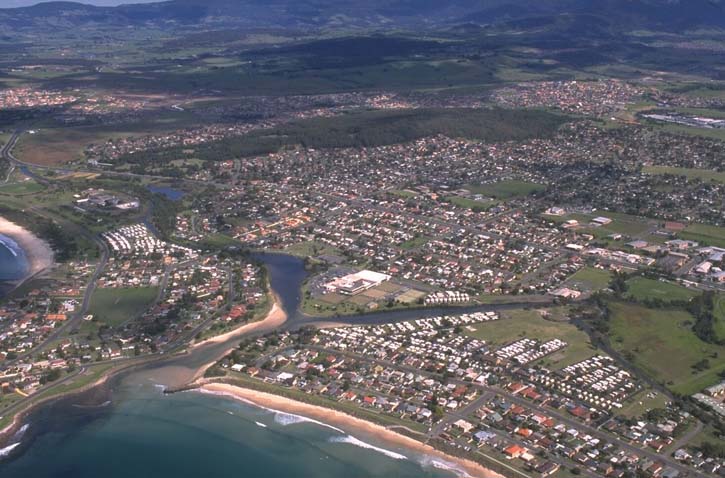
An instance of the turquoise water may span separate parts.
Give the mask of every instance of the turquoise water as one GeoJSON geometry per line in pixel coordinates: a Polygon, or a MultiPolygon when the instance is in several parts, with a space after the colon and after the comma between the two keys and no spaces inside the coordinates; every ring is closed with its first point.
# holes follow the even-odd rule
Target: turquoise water
{"type": "Polygon", "coordinates": [[[0,478],[104,478],[267,477],[354,478],[359,477],[438,478],[456,476],[451,472],[438,468],[423,457],[404,449],[307,421],[303,417],[262,409],[228,398],[189,392],[165,396],[157,388],[148,385],[128,391],[111,405],[97,409],[83,409],[67,404],[52,409],[31,419],[28,431],[20,440],[22,444],[0,464],[0,478]]]}
{"type": "Polygon", "coordinates": [[[5,281],[21,279],[27,274],[29,266],[26,256],[24,252],[13,239],[0,234],[0,281],[5,281]]]}
{"type": "MultiPolygon", "coordinates": [[[[112,403],[103,407],[78,407],[88,397],[70,397],[58,403],[42,408],[30,417],[27,431],[9,442],[0,452],[0,478],[232,478],[447,478],[457,474],[445,469],[447,464],[351,430],[342,431],[292,415],[262,409],[228,398],[191,392],[163,395],[155,382],[174,387],[186,383],[200,366],[217,360],[240,339],[231,337],[227,342],[199,347],[188,354],[170,358],[165,362],[134,371],[110,385],[112,403]]],[[[270,273],[270,283],[290,315],[289,327],[305,325],[306,319],[295,313],[300,300],[299,285],[307,274],[301,259],[278,254],[260,254],[270,273]]],[[[379,321],[392,320],[397,317],[380,316],[379,321]]],[[[367,320],[378,320],[377,316],[367,316],[367,320]]]]}

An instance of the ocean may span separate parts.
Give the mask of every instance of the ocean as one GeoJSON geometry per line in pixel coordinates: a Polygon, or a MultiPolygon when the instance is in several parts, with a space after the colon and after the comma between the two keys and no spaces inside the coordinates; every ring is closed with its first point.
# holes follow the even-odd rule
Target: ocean
{"type": "Polygon", "coordinates": [[[29,268],[29,264],[25,253],[19,245],[12,239],[4,235],[0,234],[0,281],[11,281],[23,278],[27,273],[29,268]]]}
{"type": "MultiPolygon", "coordinates": [[[[172,357],[160,364],[153,364],[112,379],[108,386],[112,398],[105,406],[89,407],[80,404],[104,402],[105,393],[90,391],[90,397],[71,396],[35,411],[26,421],[27,426],[0,451],[0,478],[296,478],[447,478],[465,475],[453,465],[352,430],[345,431],[295,415],[259,408],[227,397],[191,392],[163,395],[161,386],[179,386],[187,382],[198,368],[222,356],[240,340],[232,337],[221,343],[212,343],[193,349],[190,353],[172,357]]],[[[300,301],[300,285],[307,275],[302,259],[281,254],[256,254],[257,258],[264,261],[270,273],[270,282],[290,317],[289,323],[303,324],[306,319],[296,312],[300,301]]]]}
{"type": "Polygon", "coordinates": [[[6,455],[0,463],[0,478],[133,478],[237,477],[260,478],[354,478],[361,477],[402,478],[440,478],[456,476],[444,462],[431,460],[414,452],[355,433],[350,433],[294,415],[260,408],[229,398],[191,392],[163,395],[159,387],[149,384],[135,386],[115,394],[113,403],[96,408],[84,408],[65,403],[32,416],[27,427],[0,455],[6,455]]]}

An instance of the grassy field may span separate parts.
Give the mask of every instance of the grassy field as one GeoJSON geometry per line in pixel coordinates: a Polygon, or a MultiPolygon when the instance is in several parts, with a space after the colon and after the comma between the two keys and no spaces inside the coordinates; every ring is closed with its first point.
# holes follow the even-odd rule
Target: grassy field
{"type": "Polygon", "coordinates": [[[585,214],[573,213],[557,217],[545,215],[544,218],[550,221],[559,222],[563,222],[572,219],[579,221],[581,227],[578,231],[589,233],[599,239],[603,239],[610,235],[615,233],[633,237],[644,236],[652,226],[651,221],[647,218],[606,211],[601,211],[591,214],[585,214]],[[594,218],[599,216],[606,217],[613,221],[609,224],[597,227],[587,226],[594,218]]]}
{"type": "Polygon", "coordinates": [[[688,300],[700,294],[699,292],[674,283],[640,277],[636,277],[627,281],[628,289],[627,296],[637,300],[658,299],[665,301],[673,301],[688,300]]]}
{"type": "Polygon", "coordinates": [[[703,169],[686,168],[663,166],[644,166],[643,171],[648,174],[659,175],[667,174],[685,176],[691,179],[700,179],[704,181],[716,181],[725,183],[725,172],[721,172],[703,169]]]}
{"type": "MultiPolygon", "coordinates": [[[[544,319],[540,311],[521,309],[501,312],[502,318],[497,321],[486,322],[473,326],[474,331],[464,327],[464,334],[483,340],[494,346],[501,346],[525,337],[544,341],[556,338],[566,341],[569,345],[564,349],[537,362],[551,368],[558,369],[587,358],[597,353],[597,349],[592,345],[587,334],[581,331],[574,325],[566,321],[544,319]]],[[[560,319],[566,315],[567,308],[549,309],[552,318],[560,319]]]]}
{"type": "Polygon", "coordinates": [[[627,402],[616,414],[631,418],[635,418],[639,417],[651,409],[660,408],[664,408],[669,400],[666,396],[661,393],[655,392],[649,389],[646,389],[641,391],[631,398],[627,402]]]}
{"type": "Polygon", "coordinates": [[[649,120],[642,122],[655,129],[658,129],[665,132],[675,134],[682,134],[696,136],[719,140],[725,140],[725,130],[721,129],[715,129],[701,128],[671,123],[661,123],[654,121],[649,120]]]}
{"type": "Polygon", "coordinates": [[[321,255],[341,255],[341,252],[337,249],[321,242],[311,241],[302,242],[294,244],[285,249],[286,253],[302,257],[315,257],[321,255]]]}
{"type": "Polygon", "coordinates": [[[714,329],[717,336],[720,340],[725,339],[725,294],[721,294],[716,297],[715,302],[714,315],[716,320],[715,322],[714,329]]]}
{"type": "Polygon", "coordinates": [[[446,200],[457,206],[475,211],[485,211],[493,207],[497,202],[485,199],[479,200],[472,199],[459,196],[450,196],[445,198],[446,200]]]}
{"type": "Polygon", "coordinates": [[[424,236],[418,236],[404,242],[400,246],[402,249],[409,250],[415,249],[420,247],[427,243],[430,239],[430,237],[424,236]]]}
{"type": "Polygon", "coordinates": [[[92,294],[89,313],[102,322],[112,326],[116,326],[139,317],[156,298],[158,291],[158,287],[141,287],[137,288],[108,288],[98,289],[92,294]]]}
{"type": "Polygon", "coordinates": [[[418,195],[419,194],[415,192],[410,190],[390,190],[389,193],[393,195],[401,197],[406,199],[411,198],[417,197],[418,195]]]}
{"type": "Polygon", "coordinates": [[[706,343],[699,339],[692,331],[693,316],[682,310],[650,309],[637,305],[622,303],[611,303],[612,314],[610,335],[613,347],[622,353],[643,371],[675,392],[687,395],[697,392],[719,381],[718,374],[725,370],[725,347],[706,343]],[[708,359],[710,367],[702,371],[696,371],[692,366],[704,359],[708,359]]]}
{"type": "Polygon", "coordinates": [[[4,183],[0,185],[0,194],[4,194],[17,195],[34,193],[42,191],[44,187],[36,182],[31,180],[27,181],[19,182],[4,183]]]}
{"type": "Polygon", "coordinates": [[[15,154],[19,159],[35,164],[46,165],[56,165],[70,162],[82,158],[85,147],[92,143],[102,143],[109,139],[136,137],[165,132],[190,125],[185,113],[167,113],[152,121],[147,121],[121,124],[112,126],[75,126],[40,128],[33,134],[26,134],[21,137],[16,147],[15,154]]]}
{"type": "Polygon", "coordinates": [[[584,290],[599,290],[607,288],[612,278],[612,274],[609,271],[587,266],[581,269],[574,274],[566,281],[568,286],[576,286],[584,290]]]}
{"type": "Polygon", "coordinates": [[[475,194],[480,194],[500,199],[509,199],[515,197],[527,196],[535,192],[546,190],[546,186],[539,184],[530,182],[515,180],[504,180],[497,183],[477,185],[468,185],[465,187],[475,194]]]}
{"type": "Polygon", "coordinates": [[[720,247],[725,247],[725,228],[702,224],[690,224],[683,232],[679,233],[680,238],[696,241],[702,244],[720,247]]]}

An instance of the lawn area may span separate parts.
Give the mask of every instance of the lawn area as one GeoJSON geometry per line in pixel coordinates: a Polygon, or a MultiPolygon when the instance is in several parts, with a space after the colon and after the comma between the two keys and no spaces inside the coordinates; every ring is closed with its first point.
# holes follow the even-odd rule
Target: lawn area
{"type": "Polygon", "coordinates": [[[407,190],[390,190],[389,193],[393,195],[408,199],[409,198],[413,198],[419,195],[415,191],[407,190]]]}
{"type": "Polygon", "coordinates": [[[641,277],[635,277],[627,281],[628,289],[627,296],[636,300],[659,299],[665,301],[675,301],[688,300],[701,294],[699,292],[671,282],[667,282],[641,277]]]}
{"type": "Polygon", "coordinates": [[[655,129],[674,134],[684,134],[693,136],[697,136],[719,140],[725,140],[725,130],[717,128],[702,128],[670,123],[659,123],[653,120],[649,120],[642,122],[648,125],[655,129]]]}
{"type": "Polygon", "coordinates": [[[607,217],[613,221],[609,224],[598,227],[591,227],[582,229],[582,232],[588,232],[598,238],[602,238],[615,233],[636,237],[644,233],[650,228],[649,220],[646,218],[624,214],[605,211],[601,211],[593,214],[571,214],[565,217],[566,220],[571,219],[575,219],[585,227],[591,220],[598,216],[607,217]]]}
{"type": "Polygon", "coordinates": [[[725,294],[719,294],[715,299],[714,315],[715,319],[714,329],[716,335],[720,340],[725,339],[725,294]]]}
{"type": "Polygon", "coordinates": [[[43,190],[45,188],[36,182],[31,180],[26,181],[6,183],[0,185],[0,193],[7,194],[15,195],[35,193],[43,190]]]}
{"type": "Polygon", "coordinates": [[[242,244],[237,240],[229,236],[219,233],[211,234],[205,236],[200,242],[204,247],[212,249],[225,249],[229,247],[238,247],[242,244]]]}
{"type": "Polygon", "coordinates": [[[675,309],[650,309],[639,305],[615,302],[610,304],[612,314],[610,335],[612,346],[645,372],[675,392],[688,395],[698,392],[704,388],[719,381],[718,374],[725,369],[725,347],[705,343],[696,336],[692,330],[693,317],[686,311],[675,309]],[[711,366],[703,371],[696,371],[692,366],[704,359],[708,359],[711,366]]]}
{"type": "Polygon", "coordinates": [[[428,242],[430,238],[426,236],[417,236],[410,240],[404,242],[399,246],[403,249],[407,250],[411,250],[422,246],[428,242]]]}
{"type": "MultiPolygon", "coordinates": [[[[463,329],[465,334],[485,341],[493,346],[501,346],[525,337],[545,341],[556,338],[566,341],[569,345],[564,349],[537,362],[542,365],[555,369],[559,369],[596,354],[597,350],[591,343],[587,334],[579,330],[575,325],[563,320],[550,320],[544,319],[538,310],[530,310],[521,309],[501,312],[501,319],[497,321],[485,322],[471,327],[475,330],[463,329]]],[[[556,319],[566,316],[567,308],[548,309],[552,318],[556,319]]]]}
{"type": "Polygon", "coordinates": [[[684,231],[678,234],[681,238],[696,241],[704,245],[709,245],[719,247],[725,247],[725,228],[721,227],[702,224],[689,224],[684,231]]]}
{"type": "Polygon", "coordinates": [[[644,166],[642,171],[648,174],[659,175],[667,174],[685,176],[691,179],[700,179],[706,181],[716,181],[725,183],[725,172],[720,172],[711,170],[690,168],[686,168],[663,166],[644,166]]]}
{"type": "Polygon", "coordinates": [[[664,408],[669,400],[666,396],[661,393],[648,389],[646,389],[641,391],[629,399],[626,403],[617,413],[618,415],[622,415],[629,418],[635,418],[639,417],[651,409],[660,408],[664,408]]]}
{"type": "Polygon", "coordinates": [[[444,199],[449,202],[455,205],[460,207],[469,209],[473,211],[485,211],[497,204],[496,201],[491,200],[487,199],[479,199],[481,200],[467,198],[460,196],[449,196],[444,199]]]}
{"type": "Polygon", "coordinates": [[[149,306],[156,298],[158,291],[158,287],[141,287],[137,288],[106,288],[96,289],[91,298],[89,313],[94,315],[98,320],[110,326],[116,326],[139,317],[149,306]]]}
{"type": "MultiPolygon", "coordinates": [[[[607,211],[599,211],[587,214],[579,213],[571,213],[561,216],[541,215],[545,220],[557,223],[562,223],[569,220],[575,220],[579,222],[579,226],[577,231],[591,234],[600,240],[604,240],[610,235],[616,233],[632,237],[644,237],[651,241],[651,236],[646,233],[657,224],[654,220],[642,217],[607,211]],[[613,220],[608,225],[596,226],[589,225],[594,218],[602,216],[613,220]]],[[[612,241],[618,250],[624,244],[620,241],[616,242],[612,241]]]]}
{"type": "Polygon", "coordinates": [[[506,180],[489,184],[482,184],[478,185],[474,184],[466,185],[465,188],[476,194],[480,194],[499,199],[509,199],[515,197],[527,196],[535,192],[546,190],[546,186],[537,183],[515,180],[506,180]]]}
{"type": "Polygon", "coordinates": [[[322,255],[341,255],[341,252],[336,248],[321,242],[313,241],[307,241],[294,244],[285,249],[285,252],[292,255],[303,257],[314,257],[322,255]]]}
{"type": "Polygon", "coordinates": [[[607,288],[612,278],[612,274],[609,271],[587,266],[581,269],[574,274],[566,281],[568,286],[576,286],[583,290],[599,290],[607,288]]]}

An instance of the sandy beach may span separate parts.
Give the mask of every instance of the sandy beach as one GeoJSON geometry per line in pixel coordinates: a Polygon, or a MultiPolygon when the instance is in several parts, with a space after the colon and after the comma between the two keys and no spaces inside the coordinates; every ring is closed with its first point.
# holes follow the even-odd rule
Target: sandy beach
{"type": "Polygon", "coordinates": [[[24,251],[28,260],[30,269],[26,278],[35,275],[44,270],[50,268],[53,264],[53,251],[47,243],[34,235],[26,229],[0,216],[0,234],[4,235],[14,240],[24,251]]]}
{"type": "Polygon", "coordinates": [[[287,319],[287,314],[280,305],[276,296],[272,307],[263,320],[245,324],[226,333],[212,337],[194,344],[192,348],[200,347],[205,345],[224,342],[236,336],[241,336],[258,330],[267,328],[271,329],[281,326],[287,319]]]}
{"type": "Polygon", "coordinates": [[[297,401],[272,394],[221,383],[208,383],[201,386],[199,390],[203,393],[207,393],[226,396],[254,404],[261,407],[270,408],[284,412],[301,415],[349,431],[360,431],[367,435],[374,436],[382,441],[407,448],[416,452],[455,466],[469,476],[484,478],[502,478],[502,475],[488,469],[473,461],[447,455],[430,446],[381,426],[341,412],[297,401]]]}
{"type": "MultiPolygon", "coordinates": [[[[274,302],[270,310],[263,320],[245,324],[226,333],[212,337],[194,344],[189,348],[192,350],[202,347],[223,343],[245,335],[257,331],[272,330],[280,326],[286,321],[288,316],[280,304],[279,298],[273,294],[274,302]]],[[[185,383],[192,382],[203,376],[207,369],[212,366],[222,357],[228,353],[239,344],[234,343],[225,350],[219,353],[217,357],[203,366],[194,371],[193,374],[185,383]]],[[[182,377],[181,371],[189,371],[182,367],[179,373],[182,377]]]]}

